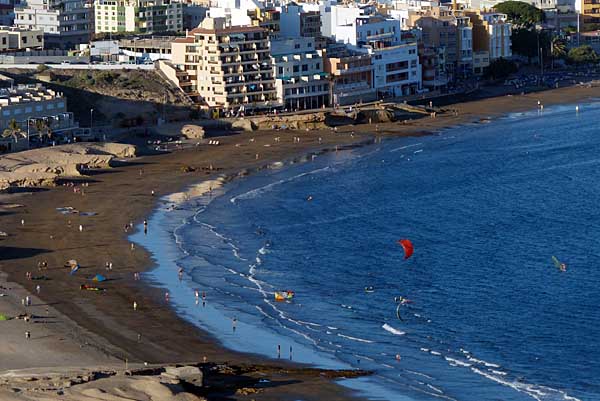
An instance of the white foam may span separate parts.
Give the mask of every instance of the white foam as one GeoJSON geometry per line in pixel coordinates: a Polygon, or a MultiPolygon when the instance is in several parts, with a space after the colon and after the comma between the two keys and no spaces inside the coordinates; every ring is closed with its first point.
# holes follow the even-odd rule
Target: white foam
{"type": "Polygon", "coordinates": [[[341,334],[338,333],[337,336],[354,341],[365,343],[373,343],[373,341],[365,339],[349,336],[341,334]]]}
{"type": "Polygon", "coordinates": [[[558,396],[565,400],[572,401],[581,401],[580,399],[570,396],[563,391],[543,386],[536,385],[519,381],[511,381],[504,377],[507,375],[495,375],[481,370],[475,367],[471,367],[472,371],[495,382],[514,389],[519,392],[526,394],[534,399],[538,401],[553,400],[558,396]]]}
{"type": "Polygon", "coordinates": [[[424,377],[431,379],[433,379],[433,377],[423,373],[410,370],[406,369],[405,371],[412,374],[424,377]]]}
{"type": "Polygon", "coordinates": [[[507,374],[506,372],[495,370],[490,370],[492,373],[503,376],[506,376],[507,374]]]}
{"type": "Polygon", "coordinates": [[[406,149],[413,147],[420,146],[422,145],[422,143],[418,143],[416,144],[408,145],[400,147],[390,150],[390,154],[391,153],[406,149]]]}
{"type": "Polygon", "coordinates": [[[471,356],[470,355],[467,359],[472,362],[489,367],[496,368],[500,368],[500,365],[499,365],[482,360],[476,358],[471,356]]]}
{"type": "Polygon", "coordinates": [[[449,357],[445,357],[445,360],[449,362],[452,365],[457,366],[468,367],[473,366],[469,363],[467,363],[463,361],[449,357]]]}
{"type": "Polygon", "coordinates": [[[429,350],[430,354],[437,356],[441,356],[441,353],[437,351],[431,350],[430,351],[429,350]]]}
{"type": "Polygon", "coordinates": [[[423,152],[423,149],[420,149],[413,152],[415,154],[423,152]]]}
{"type": "Polygon", "coordinates": [[[398,335],[404,335],[407,334],[403,331],[396,329],[391,326],[387,324],[385,324],[381,327],[385,330],[393,334],[398,335]]]}
{"type": "Polygon", "coordinates": [[[435,391],[440,394],[443,394],[443,391],[440,389],[430,384],[426,384],[426,386],[430,388],[431,390],[435,391]]]}
{"type": "Polygon", "coordinates": [[[295,176],[285,179],[283,179],[249,191],[231,198],[230,202],[235,204],[239,200],[244,200],[253,199],[263,193],[273,189],[278,186],[295,180],[299,178],[314,174],[317,174],[328,170],[331,168],[328,166],[322,168],[307,172],[299,174],[295,176]]]}

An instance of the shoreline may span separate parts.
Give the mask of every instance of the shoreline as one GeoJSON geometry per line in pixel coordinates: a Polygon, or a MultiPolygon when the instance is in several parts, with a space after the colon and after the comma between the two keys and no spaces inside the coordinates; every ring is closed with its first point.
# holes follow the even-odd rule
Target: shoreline
{"type": "MultiPolygon", "coordinates": [[[[432,119],[415,120],[409,124],[391,123],[378,125],[378,132],[374,135],[370,126],[343,127],[335,134],[326,131],[289,133],[275,132],[247,133],[223,138],[224,146],[180,151],[165,155],[140,158],[127,166],[111,169],[108,173],[91,176],[94,180],[85,196],[75,195],[63,187],[40,192],[33,195],[17,194],[0,197],[26,206],[15,211],[0,214],[3,228],[11,227],[11,236],[0,243],[1,247],[12,246],[0,259],[0,270],[8,273],[9,278],[32,292],[35,285],[24,277],[24,271],[34,271],[38,260],[48,260],[51,272],[50,288],[40,295],[47,302],[56,302],[57,309],[74,320],[76,324],[98,334],[109,343],[117,346],[114,352],[138,361],[163,362],[180,362],[184,360],[200,360],[205,356],[213,361],[232,361],[236,363],[272,363],[254,355],[243,355],[223,349],[211,336],[184,322],[161,302],[161,291],[133,281],[131,277],[134,271],[147,271],[155,266],[146,250],[130,251],[128,238],[122,227],[130,221],[139,223],[157,208],[156,200],[166,194],[180,192],[181,188],[214,176],[208,172],[203,178],[197,173],[183,173],[176,168],[185,165],[211,164],[222,169],[215,172],[235,178],[290,157],[305,158],[324,146],[333,149],[341,144],[355,146],[357,140],[371,141],[375,135],[386,137],[423,135],[443,129],[515,112],[535,109],[535,100],[526,94],[513,99],[497,98],[475,101],[482,107],[478,110],[471,102],[457,105],[461,111],[459,117],[443,116],[432,119]],[[110,274],[113,282],[107,283],[108,295],[99,301],[93,298],[94,294],[82,294],[77,287],[86,280],[81,277],[69,277],[65,281],[64,261],[75,256],[82,263],[82,271],[87,276],[104,272],[104,261],[115,260],[115,269],[110,274]],[[72,217],[70,226],[54,209],[68,204],[82,210],[98,211],[97,217],[72,217]],[[135,298],[145,311],[143,319],[132,312],[129,302],[135,298]],[[273,135],[281,136],[285,143],[268,147],[273,135]],[[301,144],[292,144],[290,136],[296,134],[302,138],[301,144]],[[253,155],[260,151],[269,153],[265,159],[261,156],[258,163],[253,155]],[[143,346],[137,343],[135,334],[141,331],[144,339],[143,346]],[[250,144],[237,147],[236,144],[248,143],[248,136],[257,138],[250,144]],[[84,224],[83,236],[73,227],[84,224]],[[206,160],[198,162],[198,155],[207,156],[206,160]],[[26,219],[26,224],[20,228],[19,220],[26,219]],[[319,134],[325,139],[322,144],[318,143],[319,134]],[[156,190],[157,196],[149,195],[150,190],[156,190]],[[144,170],[143,175],[138,174],[141,165],[144,170]]],[[[284,386],[258,399],[291,399],[301,395],[305,399],[323,399],[325,392],[330,391],[331,399],[346,399],[352,395],[351,391],[342,390],[336,385],[324,386],[326,381],[317,379],[299,386],[284,386]]],[[[548,98],[545,104],[571,103],[600,94],[597,88],[568,88],[534,94],[534,98],[548,98]]]]}

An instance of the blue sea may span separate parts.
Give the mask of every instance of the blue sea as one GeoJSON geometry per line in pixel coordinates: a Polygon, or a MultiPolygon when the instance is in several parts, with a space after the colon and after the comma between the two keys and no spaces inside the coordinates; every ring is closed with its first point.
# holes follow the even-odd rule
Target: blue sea
{"type": "Polygon", "coordinates": [[[512,115],[486,123],[461,126],[424,137],[387,140],[370,146],[309,157],[305,161],[281,163],[230,183],[205,196],[174,205],[166,198],[149,221],[149,235],[139,232],[131,238],[153,251],[158,267],[144,278],[168,289],[173,307],[184,317],[214,334],[226,347],[276,358],[291,359],[323,367],[368,369],[375,373],[370,377],[342,382],[374,400],[539,400],[600,400],[600,103],[582,104],[577,114],[574,104],[512,115]],[[398,239],[411,239],[415,254],[406,261],[398,239]],[[279,290],[294,290],[292,302],[275,302],[273,293],[279,290]],[[566,273],[557,270],[551,256],[568,265],[566,273]],[[413,301],[399,307],[394,298],[401,296],[413,301]],[[194,290],[206,295],[196,299],[194,290]]]}

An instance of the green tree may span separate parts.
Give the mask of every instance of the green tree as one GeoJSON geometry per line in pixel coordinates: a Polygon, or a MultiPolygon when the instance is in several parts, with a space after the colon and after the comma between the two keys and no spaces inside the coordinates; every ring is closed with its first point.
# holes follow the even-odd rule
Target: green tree
{"type": "Polygon", "coordinates": [[[566,46],[565,41],[558,37],[554,37],[551,42],[551,46],[550,48],[552,59],[552,68],[554,68],[554,60],[557,58],[564,58],[567,54],[566,46]]]}
{"type": "Polygon", "coordinates": [[[507,14],[508,20],[514,24],[518,28],[530,28],[536,24],[544,21],[544,15],[543,11],[528,3],[520,1],[506,1],[496,5],[494,8],[497,12],[507,14]]]}
{"type": "Polygon", "coordinates": [[[599,60],[598,54],[594,51],[592,47],[588,45],[583,45],[578,47],[572,48],[568,53],[568,59],[571,63],[583,65],[584,64],[596,64],[599,60]]]}
{"type": "Polygon", "coordinates": [[[524,28],[513,29],[511,37],[512,47],[512,53],[527,57],[530,63],[532,58],[537,58],[539,56],[540,47],[545,55],[547,51],[550,45],[550,39],[547,33],[543,31],[541,32],[524,28]]]}
{"type": "Polygon", "coordinates": [[[517,72],[518,68],[515,62],[502,58],[498,58],[490,63],[486,74],[489,78],[496,79],[500,79],[505,78],[511,74],[517,72]]]}

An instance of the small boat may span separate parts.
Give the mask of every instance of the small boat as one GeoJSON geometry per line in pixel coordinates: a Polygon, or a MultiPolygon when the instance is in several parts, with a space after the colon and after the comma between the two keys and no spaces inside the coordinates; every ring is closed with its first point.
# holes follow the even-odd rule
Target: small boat
{"type": "Polygon", "coordinates": [[[293,291],[288,290],[286,291],[275,291],[274,296],[276,301],[289,301],[293,299],[294,295],[295,295],[293,291]]]}

